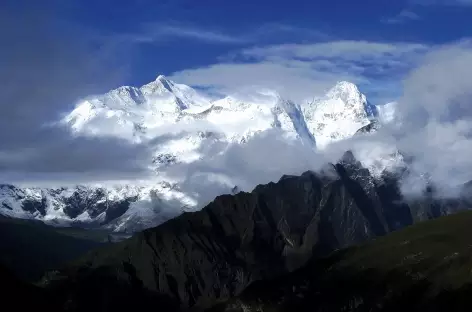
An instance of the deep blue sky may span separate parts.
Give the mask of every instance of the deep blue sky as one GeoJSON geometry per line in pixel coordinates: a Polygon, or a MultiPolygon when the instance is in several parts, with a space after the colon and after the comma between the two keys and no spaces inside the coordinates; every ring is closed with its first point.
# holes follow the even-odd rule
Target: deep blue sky
{"type": "Polygon", "coordinates": [[[57,22],[55,30],[71,39],[79,37],[93,39],[96,45],[109,45],[114,58],[125,67],[127,74],[121,82],[132,85],[141,85],[153,79],[159,74],[171,75],[179,71],[204,67],[224,61],[230,55],[247,48],[294,43],[305,44],[343,40],[347,40],[392,43],[402,42],[435,45],[446,43],[472,36],[472,1],[410,0],[367,0],[291,1],[241,0],[236,1],[224,0],[137,0],[133,1],[115,0],[49,0],[43,1],[22,0],[10,2],[20,10],[28,6],[50,12],[50,19],[57,22]],[[190,30],[195,33],[182,35],[177,32],[190,30]],[[145,43],[135,39],[143,36],[149,39],[145,43]],[[282,27],[294,27],[290,31],[276,30],[282,27]],[[165,34],[170,24],[174,32],[165,34]],[[409,12],[404,16],[398,16],[403,10],[409,12]],[[208,38],[209,34],[222,36],[208,38]],[[414,2],[429,2],[420,5],[414,2]],[[196,34],[202,32],[206,33],[201,36],[196,34]]]}

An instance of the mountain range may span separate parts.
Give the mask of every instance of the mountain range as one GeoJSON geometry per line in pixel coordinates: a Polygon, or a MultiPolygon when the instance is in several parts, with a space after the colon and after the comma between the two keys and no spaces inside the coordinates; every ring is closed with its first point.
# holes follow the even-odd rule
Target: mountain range
{"type": "MultiPolygon", "coordinates": [[[[0,185],[0,213],[6,216],[41,220],[54,225],[77,225],[85,227],[99,227],[121,232],[132,232],[157,225],[183,212],[199,210],[217,195],[233,193],[238,190],[249,191],[259,183],[266,183],[286,172],[274,171],[269,179],[256,180],[246,175],[221,174],[210,171],[201,173],[194,169],[199,163],[208,164],[230,154],[235,147],[242,147],[251,152],[251,142],[255,140],[265,140],[265,136],[293,144],[303,145],[306,149],[321,150],[330,144],[354,136],[361,129],[372,131],[380,124],[391,122],[395,115],[396,102],[378,106],[371,104],[354,84],[343,81],[338,83],[324,95],[305,103],[298,104],[283,98],[276,91],[268,90],[231,95],[214,100],[188,86],[175,83],[161,75],[155,80],[139,88],[124,86],[102,95],[88,97],[78,102],[74,109],[57,122],[57,126],[66,127],[74,136],[119,138],[133,144],[143,144],[149,147],[152,153],[147,161],[151,174],[146,180],[121,183],[101,183],[53,188],[29,187],[7,184],[0,185]],[[189,177],[188,171],[195,174],[189,177]]],[[[379,176],[383,171],[369,167],[374,176],[379,176]]]]}
{"type": "MultiPolygon", "coordinates": [[[[464,268],[470,244],[458,237],[468,229],[467,224],[458,217],[430,225],[429,219],[441,219],[472,207],[471,182],[462,185],[460,195],[449,198],[437,195],[433,184],[415,197],[403,195],[400,187],[404,178],[416,173],[409,170],[407,157],[398,152],[405,165],[397,170],[377,170],[360,161],[352,151],[347,151],[335,162],[326,162],[316,170],[310,170],[298,175],[285,174],[276,181],[258,185],[249,193],[235,186],[203,207],[188,211],[173,210],[179,216],[152,224],[158,215],[149,215],[148,224],[129,218],[124,225],[135,233],[130,237],[115,243],[108,232],[49,226],[37,221],[21,221],[3,217],[4,227],[0,249],[4,250],[0,262],[0,271],[12,293],[23,292],[34,298],[41,298],[37,305],[51,311],[144,311],[158,309],[169,312],[197,311],[204,312],[287,311],[394,311],[412,305],[421,309],[447,306],[456,300],[468,302],[466,295],[470,281],[464,268]],[[33,285],[23,282],[35,278],[45,271],[43,277],[33,285]],[[38,240],[33,250],[25,246],[32,241],[24,236],[38,240]]],[[[140,206],[131,205],[142,201],[139,194],[132,200],[112,201],[109,194],[134,190],[131,185],[112,188],[79,186],[75,188],[41,189],[57,196],[74,191],[63,208],[101,212],[108,221],[97,225],[106,229],[140,206]]],[[[286,130],[276,125],[260,132],[276,130],[277,138],[300,143],[315,154],[329,144],[319,146],[301,106],[285,101],[282,113],[272,109],[277,116],[288,116],[294,126],[286,130]],[[299,129],[308,129],[309,136],[299,129]]],[[[359,122],[359,113],[338,112],[344,119],[343,128],[351,116],[357,124],[349,133],[340,129],[332,142],[358,135],[368,135],[390,121],[393,103],[381,108],[370,105],[361,94],[365,122],[359,122]]],[[[2,189],[16,195],[17,204],[25,199],[30,211],[48,204],[47,200],[28,201],[29,189],[6,185],[2,189]]],[[[350,103],[346,93],[330,91],[324,101],[308,103],[319,108],[324,105],[350,103]]],[[[184,162],[180,159],[155,170],[156,176],[184,162]]],[[[250,147],[257,133],[247,138],[227,143],[250,147]]],[[[137,145],[149,139],[143,123],[140,131],[143,137],[130,137],[137,145]]],[[[85,122],[82,128],[71,128],[75,135],[99,135],[87,133],[85,122]]],[[[150,184],[149,191],[159,204],[159,195],[150,184]]],[[[60,122],[70,126],[72,121],[66,117],[60,122]]],[[[219,110],[206,108],[209,117],[219,110]]],[[[92,224],[90,220],[81,219],[82,226],[92,224]]],[[[334,119],[335,112],[320,115],[334,119]]],[[[193,132],[187,131],[184,136],[193,136],[193,132]]],[[[353,85],[340,83],[341,88],[353,85]]],[[[461,304],[453,309],[461,311],[461,304]]],[[[329,129],[327,125],[317,131],[329,129]]]]}

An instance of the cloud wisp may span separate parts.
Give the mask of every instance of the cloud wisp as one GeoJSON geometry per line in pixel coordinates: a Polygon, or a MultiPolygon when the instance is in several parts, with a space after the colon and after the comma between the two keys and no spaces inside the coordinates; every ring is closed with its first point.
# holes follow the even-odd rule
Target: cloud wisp
{"type": "Polygon", "coordinates": [[[62,182],[117,179],[141,176],[146,173],[146,169],[139,160],[148,157],[146,146],[131,146],[117,139],[72,138],[67,129],[48,127],[48,123],[55,121],[59,118],[59,113],[69,110],[74,102],[87,95],[106,90],[120,81],[122,73],[112,60],[112,54],[106,53],[106,48],[97,49],[86,37],[76,36],[72,39],[58,31],[56,16],[44,10],[30,9],[21,11],[0,11],[0,37],[9,44],[0,49],[0,104],[1,108],[0,121],[0,182],[6,183],[54,179],[62,182]]]}
{"type": "Polygon", "coordinates": [[[218,31],[191,26],[178,23],[170,23],[166,24],[162,23],[153,23],[145,26],[143,32],[139,34],[129,35],[128,36],[131,40],[137,43],[153,43],[164,42],[172,38],[180,38],[191,39],[199,41],[229,44],[239,44],[248,42],[249,38],[242,36],[233,35],[218,31]]]}
{"type": "MultiPolygon", "coordinates": [[[[430,48],[428,45],[409,43],[384,43],[361,41],[340,40],[309,44],[284,44],[244,49],[232,54],[232,59],[211,65],[172,73],[171,78],[186,84],[213,89],[222,93],[229,93],[249,87],[264,87],[278,90],[281,94],[297,101],[303,101],[317,94],[321,93],[339,80],[346,80],[360,84],[371,91],[381,93],[389,89],[399,92],[398,87],[394,85],[401,79],[430,48]]],[[[384,94],[386,101],[399,94],[384,94]]]]}
{"type": "Polygon", "coordinates": [[[410,10],[405,9],[401,11],[396,15],[392,17],[382,19],[381,22],[385,23],[386,24],[402,24],[407,23],[413,21],[417,21],[422,20],[420,16],[414,12],[410,10]]]}
{"type": "Polygon", "coordinates": [[[221,30],[185,23],[174,21],[151,23],[142,24],[141,31],[134,33],[116,35],[116,39],[126,41],[137,44],[162,44],[167,43],[171,40],[183,39],[204,42],[210,44],[235,45],[243,46],[256,43],[267,39],[276,38],[282,35],[289,35],[295,38],[303,38],[304,40],[323,39],[328,38],[328,35],[316,30],[296,26],[277,23],[268,23],[245,31],[227,32],[221,30]]]}

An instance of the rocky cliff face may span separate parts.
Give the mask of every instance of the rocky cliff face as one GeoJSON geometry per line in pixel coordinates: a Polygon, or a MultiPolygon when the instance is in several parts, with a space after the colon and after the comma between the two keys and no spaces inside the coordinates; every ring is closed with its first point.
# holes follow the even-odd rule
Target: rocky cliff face
{"type": "Polygon", "coordinates": [[[307,172],[299,176],[284,176],[276,183],[258,186],[253,192],[219,196],[210,204],[199,212],[186,213],[155,228],[146,230],[123,242],[89,255],[67,269],[58,272],[45,283],[51,289],[60,289],[63,294],[62,300],[73,302],[72,311],[80,311],[106,299],[109,304],[102,307],[102,311],[112,310],[115,305],[121,306],[140,299],[153,304],[165,304],[169,307],[168,311],[190,308],[196,309],[211,306],[216,302],[237,295],[253,281],[272,278],[301,267],[311,258],[324,255],[336,249],[362,242],[370,238],[384,235],[389,232],[412,224],[418,214],[434,217],[429,212],[444,204],[428,201],[410,204],[402,200],[395,178],[390,177],[381,182],[372,178],[349,151],[338,164],[330,165],[321,173],[307,172]],[[113,292],[107,291],[110,286],[119,289],[113,292]],[[120,296],[127,293],[136,295],[120,296]]]}

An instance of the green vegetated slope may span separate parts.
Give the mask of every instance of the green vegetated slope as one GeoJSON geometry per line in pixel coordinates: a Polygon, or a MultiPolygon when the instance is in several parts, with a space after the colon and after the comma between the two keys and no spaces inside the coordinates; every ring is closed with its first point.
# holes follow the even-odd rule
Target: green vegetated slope
{"type": "Polygon", "coordinates": [[[410,311],[472,311],[472,212],[464,212],[418,224],[377,239],[367,244],[338,251],[326,258],[311,261],[307,266],[278,279],[255,282],[251,285],[237,298],[213,308],[212,312],[261,311],[268,312],[297,311],[398,311],[402,309],[410,311]]]}
{"type": "Polygon", "coordinates": [[[92,249],[103,245],[103,237],[98,237],[103,234],[79,229],[65,229],[55,228],[38,221],[14,219],[4,217],[0,217],[0,264],[12,271],[18,277],[24,280],[33,281],[38,279],[43,275],[45,271],[56,269],[92,249]]]}

